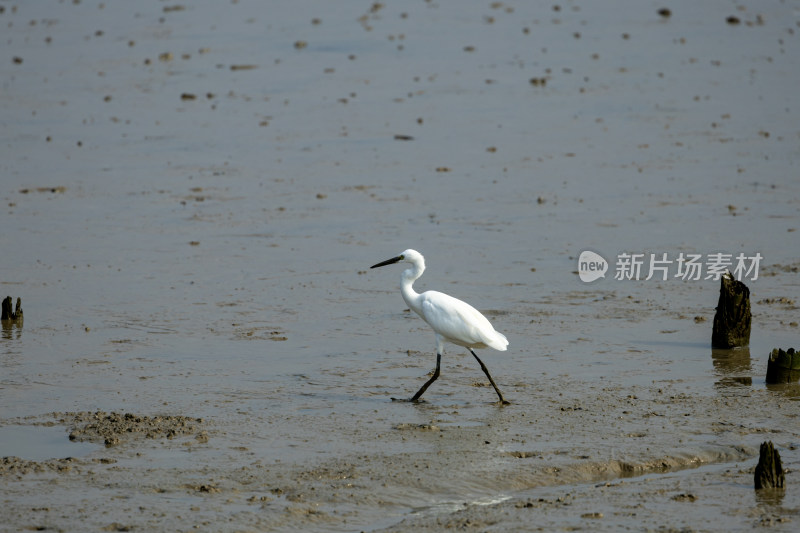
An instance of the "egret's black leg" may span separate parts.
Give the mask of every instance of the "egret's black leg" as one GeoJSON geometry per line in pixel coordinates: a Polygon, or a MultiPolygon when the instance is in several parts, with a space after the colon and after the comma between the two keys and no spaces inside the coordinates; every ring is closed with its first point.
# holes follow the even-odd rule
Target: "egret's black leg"
{"type": "Polygon", "coordinates": [[[437,358],[436,367],[434,372],[432,376],[419,390],[412,398],[408,399],[400,399],[392,398],[393,401],[416,402],[433,382],[439,377],[440,373],[440,368],[441,354],[437,353],[437,358]]]}
{"type": "Polygon", "coordinates": [[[501,392],[495,383],[488,370],[488,369],[478,356],[474,352],[471,348],[469,350],[475,358],[479,363],[482,369],[488,378],[491,384],[497,393],[499,397],[500,403],[506,405],[510,404],[510,402],[506,401],[503,396],[501,392]]]}

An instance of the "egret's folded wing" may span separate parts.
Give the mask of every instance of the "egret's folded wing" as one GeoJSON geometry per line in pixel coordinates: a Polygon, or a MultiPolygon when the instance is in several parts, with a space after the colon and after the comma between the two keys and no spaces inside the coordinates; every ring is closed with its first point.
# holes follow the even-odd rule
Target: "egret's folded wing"
{"type": "Polygon", "coordinates": [[[479,312],[473,307],[467,303],[440,292],[428,291],[423,294],[424,299],[422,305],[423,318],[429,323],[434,330],[448,340],[457,344],[468,345],[485,344],[499,350],[504,350],[508,343],[503,335],[495,331],[490,322],[479,312]]]}

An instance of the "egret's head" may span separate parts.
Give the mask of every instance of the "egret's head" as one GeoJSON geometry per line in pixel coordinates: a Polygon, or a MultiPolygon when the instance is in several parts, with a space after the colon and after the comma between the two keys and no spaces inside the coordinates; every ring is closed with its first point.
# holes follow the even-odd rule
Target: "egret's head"
{"type": "Polygon", "coordinates": [[[374,265],[370,268],[376,268],[400,262],[405,262],[410,263],[418,269],[424,270],[425,265],[423,255],[412,249],[407,249],[399,255],[387,260],[374,265]]]}
{"type": "Polygon", "coordinates": [[[400,255],[402,261],[410,263],[416,265],[420,264],[424,266],[424,258],[422,254],[417,251],[413,249],[407,249],[400,255]]]}

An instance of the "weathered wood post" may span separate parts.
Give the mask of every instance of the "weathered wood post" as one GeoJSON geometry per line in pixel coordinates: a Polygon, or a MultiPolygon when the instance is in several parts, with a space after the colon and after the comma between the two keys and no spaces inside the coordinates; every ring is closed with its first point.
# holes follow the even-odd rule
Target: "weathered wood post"
{"type": "Polygon", "coordinates": [[[751,315],[749,298],[750,292],[747,286],[743,283],[734,279],[729,272],[721,277],[720,294],[713,325],[712,340],[712,347],[720,348],[748,347],[751,329],[751,315]]]}
{"type": "Polygon", "coordinates": [[[755,489],[770,488],[776,488],[780,489],[784,488],[785,478],[779,454],[776,449],[775,451],[772,441],[765,441],[760,446],[760,454],[759,461],[755,469],[754,477],[755,489]]]}
{"type": "Polygon", "coordinates": [[[17,297],[16,308],[14,311],[12,308],[12,298],[8,295],[2,302],[2,314],[0,318],[4,321],[17,321],[22,319],[23,315],[21,307],[21,298],[17,297]]]}
{"type": "Polygon", "coordinates": [[[791,348],[785,351],[781,349],[774,348],[769,356],[766,377],[766,383],[770,384],[791,383],[800,380],[800,353],[791,348]]]}

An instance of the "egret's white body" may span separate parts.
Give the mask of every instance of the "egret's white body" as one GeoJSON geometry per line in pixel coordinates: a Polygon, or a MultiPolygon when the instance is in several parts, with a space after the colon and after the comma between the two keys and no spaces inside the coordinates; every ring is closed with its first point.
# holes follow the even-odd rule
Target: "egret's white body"
{"type": "Polygon", "coordinates": [[[409,307],[431,326],[436,334],[437,348],[437,365],[433,376],[410,401],[416,401],[433,381],[439,377],[441,355],[444,353],[444,343],[448,342],[467,348],[478,361],[497,393],[502,403],[507,403],[483,363],[472,349],[490,347],[500,351],[505,351],[509,343],[504,335],[496,331],[488,320],[482,314],[469,304],[446,294],[435,291],[427,291],[420,294],[413,289],[413,284],[423,273],[425,269],[424,256],[413,249],[408,249],[398,256],[372,266],[374,268],[400,262],[410,262],[411,267],[403,271],[401,281],[401,293],[404,300],[409,307]]]}

